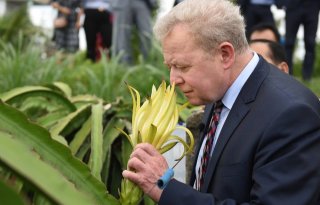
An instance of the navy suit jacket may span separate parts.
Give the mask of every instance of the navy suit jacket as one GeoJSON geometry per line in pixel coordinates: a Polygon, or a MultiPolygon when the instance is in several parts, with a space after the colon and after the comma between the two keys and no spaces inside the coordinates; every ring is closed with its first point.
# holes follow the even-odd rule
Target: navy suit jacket
{"type": "MultiPolygon", "coordinates": [[[[205,178],[205,183],[200,192],[192,188],[195,178],[194,170],[189,185],[184,184],[174,179],[171,180],[164,190],[159,201],[159,205],[214,205],[253,204],[276,205],[312,205],[319,204],[320,190],[320,103],[316,96],[292,77],[280,71],[260,57],[259,63],[241,90],[225,122],[209,163],[205,178]]],[[[205,125],[204,130],[207,128],[213,107],[213,103],[206,106],[204,118],[205,125]]]]}

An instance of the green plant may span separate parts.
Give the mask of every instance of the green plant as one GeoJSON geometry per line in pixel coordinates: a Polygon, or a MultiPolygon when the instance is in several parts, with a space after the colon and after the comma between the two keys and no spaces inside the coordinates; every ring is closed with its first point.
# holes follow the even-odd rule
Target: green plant
{"type": "MultiPolygon", "coordinates": [[[[35,198],[39,193],[49,201],[59,204],[118,204],[116,200],[110,195],[106,193],[103,183],[102,183],[90,173],[89,167],[88,167],[73,156],[66,146],[52,139],[48,131],[41,127],[28,121],[26,117],[20,112],[1,102],[0,105],[0,136],[1,145],[0,157],[1,165],[12,172],[12,176],[16,175],[21,178],[23,184],[30,184],[36,192],[35,198]]],[[[29,191],[28,186],[26,191],[29,191]]]]}
{"type": "MultiPolygon", "coordinates": [[[[10,191],[11,187],[6,185],[14,181],[15,187],[19,187],[15,190],[21,200],[27,199],[30,203],[49,204],[81,204],[80,200],[85,204],[118,204],[119,192],[122,176],[120,171],[126,168],[127,161],[132,150],[132,145],[128,139],[122,136],[121,132],[131,132],[131,103],[125,103],[120,97],[113,102],[108,103],[100,98],[92,95],[73,95],[72,90],[66,83],[58,82],[43,86],[25,86],[13,89],[0,95],[0,149],[3,145],[3,150],[0,151],[0,180],[5,184],[5,191],[10,191]],[[43,180],[48,175],[52,176],[52,180],[43,180]],[[85,194],[84,198],[77,197],[78,194],[85,194]],[[66,187],[66,191],[59,189],[60,186],[66,187]],[[24,156],[19,158],[20,154],[24,156]],[[53,186],[49,185],[55,182],[53,186]]],[[[164,146],[164,150],[171,148],[178,142],[173,142],[164,146]]],[[[148,198],[144,196],[145,204],[154,204],[148,198]]],[[[179,119],[176,114],[175,120],[179,119]]]]}
{"type": "Polygon", "coordinates": [[[12,43],[6,43],[0,40],[0,46],[3,48],[0,51],[0,92],[4,92],[10,90],[14,88],[23,86],[28,85],[37,85],[47,83],[51,83],[61,78],[63,71],[59,66],[55,64],[55,58],[53,57],[49,59],[41,59],[42,51],[31,43],[34,43],[28,39],[29,43],[24,42],[28,40],[20,35],[16,46],[12,45],[12,43]]]}
{"type": "MultiPolygon", "coordinates": [[[[21,35],[25,38],[30,39],[29,37],[40,34],[41,30],[32,25],[28,15],[27,6],[25,5],[26,6],[21,6],[21,8],[13,12],[11,12],[4,16],[0,18],[0,40],[6,43],[10,43],[14,46],[20,46],[22,45],[18,45],[20,40],[19,40],[21,35]]],[[[2,49],[1,45],[0,47],[0,51],[2,49]]],[[[28,42],[23,42],[26,43],[28,42]]]]}
{"type": "Polygon", "coordinates": [[[320,59],[319,61],[320,57],[320,42],[317,42],[315,50],[316,50],[316,54],[315,58],[314,67],[313,77],[320,77],[320,59]]]}
{"type": "MultiPolygon", "coordinates": [[[[72,96],[71,89],[64,83],[55,83],[46,87],[42,86],[29,86],[14,89],[0,95],[0,99],[31,115],[32,123],[20,112],[1,102],[0,107],[0,134],[3,138],[2,145],[13,149],[11,151],[0,152],[0,166],[9,170],[10,176],[20,176],[24,188],[31,184],[32,189],[26,188],[27,193],[34,193],[31,201],[36,201],[39,197],[46,201],[61,204],[80,204],[76,201],[82,198],[83,204],[115,204],[119,202],[111,195],[105,192],[110,175],[105,173],[117,172],[122,173],[118,170],[112,170],[111,153],[114,143],[120,135],[114,126],[125,129],[125,121],[118,116],[125,118],[127,112],[121,112],[121,107],[116,114],[113,108],[113,104],[107,104],[101,99],[90,95],[80,96],[72,96]],[[51,180],[46,181],[42,179],[50,174],[58,186],[50,186],[51,180]],[[68,191],[61,194],[60,186],[67,186],[68,191]],[[21,154],[25,156],[18,161],[14,160],[21,154]],[[89,195],[88,199],[76,196],[83,193],[85,197],[89,195]],[[29,168],[29,164],[25,162],[30,162],[33,168],[29,168]],[[78,199],[68,199],[68,192],[70,197],[78,199]],[[15,151],[21,149],[21,153],[15,151]],[[11,153],[7,157],[6,152],[11,153]],[[38,173],[34,177],[32,173],[38,173]],[[61,198],[57,198],[60,194],[61,198]]],[[[120,148],[122,156],[118,159],[121,168],[127,157],[120,148]]],[[[126,151],[130,144],[120,140],[126,151]]],[[[120,187],[120,183],[113,186],[120,187]]]]}

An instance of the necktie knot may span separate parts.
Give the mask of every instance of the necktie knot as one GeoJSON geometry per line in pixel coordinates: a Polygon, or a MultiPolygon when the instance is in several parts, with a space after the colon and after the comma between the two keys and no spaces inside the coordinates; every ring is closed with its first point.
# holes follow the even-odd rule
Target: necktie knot
{"type": "Polygon", "coordinates": [[[223,104],[221,100],[220,100],[216,102],[214,108],[213,116],[213,120],[216,126],[217,126],[220,116],[223,106],[223,104]]]}
{"type": "Polygon", "coordinates": [[[214,112],[219,112],[220,114],[223,107],[223,102],[220,100],[215,103],[214,112]]]}

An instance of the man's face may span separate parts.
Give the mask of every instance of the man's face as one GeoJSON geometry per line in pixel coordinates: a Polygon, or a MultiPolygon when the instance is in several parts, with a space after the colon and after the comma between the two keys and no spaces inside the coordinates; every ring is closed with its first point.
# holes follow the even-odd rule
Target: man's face
{"type": "Polygon", "coordinates": [[[219,60],[219,55],[214,54],[215,52],[208,53],[195,44],[194,40],[188,32],[188,28],[184,25],[177,25],[162,42],[164,62],[168,67],[170,71],[170,82],[176,84],[188,99],[191,104],[198,105],[206,104],[220,99],[224,92],[224,73],[219,60]]]}
{"type": "Polygon", "coordinates": [[[260,42],[250,43],[250,48],[259,54],[268,62],[272,64],[277,66],[277,64],[272,60],[270,56],[271,56],[271,52],[267,44],[265,43],[260,42]]]}
{"type": "Polygon", "coordinates": [[[272,58],[271,59],[272,53],[267,43],[261,42],[254,42],[250,44],[250,48],[254,51],[259,54],[268,62],[274,65],[280,69],[282,71],[286,73],[289,73],[289,69],[288,64],[284,61],[280,63],[276,63],[272,58]]]}

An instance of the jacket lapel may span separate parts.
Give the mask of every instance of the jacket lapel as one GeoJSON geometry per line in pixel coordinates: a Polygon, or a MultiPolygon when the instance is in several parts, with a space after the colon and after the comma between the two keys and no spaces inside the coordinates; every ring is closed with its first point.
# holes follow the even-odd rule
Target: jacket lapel
{"type": "Polygon", "coordinates": [[[204,180],[204,184],[201,188],[200,192],[207,192],[210,183],[215,171],[217,164],[225,146],[227,145],[228,141],[233,134],[235,130],[240,123],[244,118],[250,109],[250,103],[254,101],[259,89],[265,78],[270,68],[268,64],[260,57],[259,62],[255,69],[247,81],[244,85],[231,110],[220,133],[219,137],[209,162],[207,171],[204,180]]]}
{"type": "Polygon", "coordinates": [[[245,116],[249,110],[249,108],[246,104],[242,103],[237,103],[237,109],[233,109],[232,112],[230,112],[228,117],[222,129],[215,147],[213,151],[212,156],[210,159],[204,181],[204,185],[202,186],[200,191],[205,192],[207,191],[210,182],[216,167],[218,161],[224,148],[238,125],[245,116]]]}

